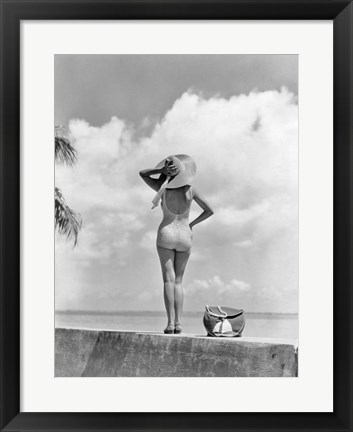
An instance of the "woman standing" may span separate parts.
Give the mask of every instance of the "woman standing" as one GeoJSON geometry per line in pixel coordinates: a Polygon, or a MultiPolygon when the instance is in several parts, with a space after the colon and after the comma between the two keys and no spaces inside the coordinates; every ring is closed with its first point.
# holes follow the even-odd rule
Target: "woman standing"
{"type": "Polygon", "coordinates": [[[168,157],[164,159],[153,169],[147,169],[140,171],[140,175],[147,185],[158,192],[153,201],[153,209],[157,206],[160,200],[163,213],[163,219],[158,229],[156,245],[160,260],[164,285],[164,299],[168,321],[164,333],[169,334],[173,333],[178,334],[182,332],[181,321],[183,302],[183,296],[182,281],[185,269],[191,252],[192,240],[192,230],[194,226],[212,215],[213,211],[207,202],[191,184],[196,174],[196,164],[190,156],[181,154],[168,157]],[[193,200],[204,210],[193,222],[189,223],[189,215],[191,204],[193,200]],[[158,179],[151,178],[156,174],[160,174],[158,179]]]}

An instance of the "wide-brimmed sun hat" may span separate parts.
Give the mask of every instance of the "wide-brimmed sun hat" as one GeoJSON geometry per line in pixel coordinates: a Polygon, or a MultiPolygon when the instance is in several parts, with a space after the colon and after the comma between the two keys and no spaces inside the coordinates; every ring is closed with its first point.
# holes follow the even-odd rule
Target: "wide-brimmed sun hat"
{"type": "Polygon", "coordinates": [[[172,162],[176,166],[178,171],[176,175],[170,180],[170,177],[168,177],[159,190],[153,201],[153,209],[157,206],[165,189],[173,189],[181,187],[186,185],[190,185],[194,178],[196,174],[196,164],[194,160],[188,155],[182,154],[170,156],[164,159],[157,164],[155,168],[161,168],[165,166],[166,162],[172,162]]]}

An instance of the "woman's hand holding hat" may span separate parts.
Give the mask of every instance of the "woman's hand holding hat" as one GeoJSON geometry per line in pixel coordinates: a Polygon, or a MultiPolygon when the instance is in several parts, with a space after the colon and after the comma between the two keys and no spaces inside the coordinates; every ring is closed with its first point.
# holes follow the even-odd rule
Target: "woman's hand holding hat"
{"type": "Polygon", "coordinates": [[[165,166],[161,169],[161,173],[169,177],[172,177],[178,174],[179,170],[175,165],[171,165],[169,166],[165,166]]]}
{"type": "Polygon", "coordinates": [[[178,174],[181,168],[175,165],[172,157],[170,157],[165,160],[165,164],[161,169],[161,173],[169,177],[172,177],[178,174]]]}
{"type": "Polygon", "coordinates": [[[190,185],[196,173],[196,165],[192,158],[187,155],[182,154],[178,155],[169,156],[157,164],[155,168],[159,170],[160,173],[165,174],[167,178],[165,182],[160,186],[160,188],[152,202],[153,204],[152,208],[154,208],[158,205],[161,198],[166,188],[171,189],[175,189],[186,185],[190,185]]]}

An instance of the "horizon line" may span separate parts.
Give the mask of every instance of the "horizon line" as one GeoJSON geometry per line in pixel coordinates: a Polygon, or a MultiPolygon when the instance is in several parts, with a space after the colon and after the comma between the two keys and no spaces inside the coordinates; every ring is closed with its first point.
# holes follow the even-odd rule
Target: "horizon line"
{"type": "MultiPolygon", "coordinates": [[[[75,314],[73,313],[80,314],[93,314],[110,315],[114,315],[141,314],[145,314],[143,313],[150,314],[165,314],[165,310],[128,310],[106,311],[95,310],[69,309],[63,309],[59,310],[55,310],[55,313],[62,314],[75,314]]],[[[277,315],[298,315],[298,312],[269,312],[263,311],[259,312],[253,311],[243,311],[247,314],[257,314],[270,315],[268,314],[277,315]]],[[[204,311],[198,311],[187,310],[182,313],[186,315],[189,314],[204,313],[204,311]]]]}

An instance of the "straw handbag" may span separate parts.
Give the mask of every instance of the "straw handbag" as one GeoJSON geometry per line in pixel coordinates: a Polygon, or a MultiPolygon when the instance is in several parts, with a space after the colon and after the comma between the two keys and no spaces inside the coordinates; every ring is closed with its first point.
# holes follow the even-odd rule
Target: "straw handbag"
{"type": "Polygon", "coordinates": [[[245,325],[245,317],[243,309],[236,309],[228,307],[214,306],[210,306],[206,305],[203,319],[203,323],[208,335],[218,337],[237,337],[241,336],[243,330],[245,325]]]}

